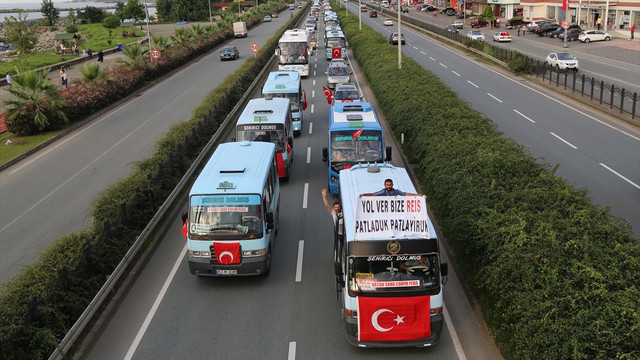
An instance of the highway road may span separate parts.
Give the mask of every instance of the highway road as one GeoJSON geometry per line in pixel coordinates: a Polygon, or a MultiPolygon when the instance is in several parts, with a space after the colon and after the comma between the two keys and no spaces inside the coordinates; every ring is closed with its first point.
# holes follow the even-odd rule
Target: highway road
{"type": "MultiPolygon", "coordinates": [[[[404,28],[407,43],[403,48],[403,56],[409,56],[437,76],[472,107],[490,118],[507,137],[528,148],[535,157],[553,166],[558,165],[556,173],[578,187],[587,189],[594,202],[602,207],[611,207],[611,213],[624,218],[630,222],[637,237],[640,233],[640,129],[592,110],[579,103],[567,99],[533,83],[515,77],[509,72],[494,68],[478,62],[472,57],[443,45],[429,37],[404,28]]],[[[374,18],[363,16],[363,22],[387,37],[393,32],[397,32],[397,26],[382,26],[382,17],[374,18]]],[[[358,6],[349,4],[350,11],[355,12],[358,6]]]]}
{"type": "MultiPolygon", "coordinates": [[[[280,228],[273,251],[271,273],[266,277],[240,278],[199,278],[190,274],[185,256],[185,245],[178,213],[130,292],[125,294],[117,310],[101,328],[93,330],[100,334],[98,341],[77,357],[85,359],[160,359],[193,358],[285,359],[407,359],[427,356],[434,359],[496,359],[494,351],[481,327],[454,271],[450,271],[449,281],[444,288],[447,327],[436,347],[424,349],[362,350],[348,344],[340,317],[340,307],[336,297],[333,270],[333,247],[331,218],[322,204],[321,189],[327,185],[327,169],[321,160],[321,150],[326,144],[328,106],[321,87],[327,83],[324,73],[327,63],[320,48],[312,58],[310,76],[302,81],[310,103],[306,111],[302,134],[294,140],[295,162],[290,180],[282,184],[280,228]]],[[[394,145],[395,164],[402,165],[398,149],[394,145]]],[[[367,100],[372,100],[371,94],[359,76],[367,100]]]]}

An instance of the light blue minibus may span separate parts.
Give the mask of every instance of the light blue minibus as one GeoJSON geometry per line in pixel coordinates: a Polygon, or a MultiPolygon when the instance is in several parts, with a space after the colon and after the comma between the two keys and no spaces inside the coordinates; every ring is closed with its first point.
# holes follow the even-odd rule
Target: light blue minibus
{"type": "Polygon", "coordinates": [[[281,98],[289,98],[293,121],[293,130],[294,134],[300,134],[302,129],[303,115],[303,111],[306,108],[304,92],[301,85],[301,78],[298,72],[292,71],[278,71],[271,72],[262,88],[262,98],[269,99],[276,97],[281,98]]]}

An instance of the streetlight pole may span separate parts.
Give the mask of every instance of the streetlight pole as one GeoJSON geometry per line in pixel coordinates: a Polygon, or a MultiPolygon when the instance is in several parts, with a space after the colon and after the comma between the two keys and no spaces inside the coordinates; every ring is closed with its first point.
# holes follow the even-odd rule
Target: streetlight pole
{"type": "Polygon", "coordinates": [[[361,18],[362,16],[362,9],[361,0],[359,0],[359,11],[358,9],[359,15],[359,30],[361,30],[361,26],[362,22],[361,18]]]}
{"type": "Polygon", "coordinates": [[[398,67],[400,71],[402,68],[402,66],[401,62],[402,56],[401,48],[402,44],[401,21],[401,8],[400,3],[401,5],[401,0],[397,0],[398,21],[398,36],[397,40],[398,54],[398,67]]]}
{"type": "Polygon", "coordinates": [[[209,10],[209,14],[210,24],[212,24],[212,20],[211,5],[211,0],[208,0],[209,10]]]}
{"type": "Polygon", "coordinates": [[[149,15],[147,3],[145,2],[146,21],[147,31],[148,40],[149,50],[149,54],[153,63],[155,64],[155,60],[151,56],[152,45],[151,42],[151,36],[149,28],[149,15]]]}

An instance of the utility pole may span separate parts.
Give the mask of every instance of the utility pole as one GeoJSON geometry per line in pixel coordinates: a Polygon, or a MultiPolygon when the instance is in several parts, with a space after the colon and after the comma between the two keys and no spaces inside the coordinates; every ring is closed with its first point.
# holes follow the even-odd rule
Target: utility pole
{"type": "Polygon", "coordinates": [[[401,0],[397,0],[398,21],[398,37],[397,41],[398,53],[398,66],[399,70],[402,70],[402,66],[401,62],[402,56],[401,48],[402,44],[401,21],[401,8],[400,3],[401,5],[401,0]]]}

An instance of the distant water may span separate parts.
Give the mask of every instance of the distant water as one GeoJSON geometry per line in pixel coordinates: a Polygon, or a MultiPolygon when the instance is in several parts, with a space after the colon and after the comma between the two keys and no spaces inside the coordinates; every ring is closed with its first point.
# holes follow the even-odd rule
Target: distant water
{"type": "MultiPolygon", "coordinates": [[[[54,1],[54,6],[60,10],[59,18],[65,18],[68,14],[68,9],[71,8],[77,12],[78,9],[83,9],[88,6],[100,8],[115,7],[116,2],[60,2],[54,1]]],[[[2,1],[0,1],[0,9],[4,10],[9,9],[32,10],[38,10],[35,12],[27,12],[27,20],[42,18],[44,17],[40,11],[42,3],[35,2],[27,3],[13,3],[2,1]]],[[[4,21],[4,18],[11,16],[17,17],[18,13],[0,13],[0,21],[4,21]]],[[[148,7],[149,13],[151,15],[156,11],[155,7],[148,7]]],[[[115,9],[105,9],[109,13],[114,13],[115,9]]],[[[154,1],[147,4],[155,5],[154,1]]],[[[126,1],[121,1],[126,4],[126,1]]]]}

